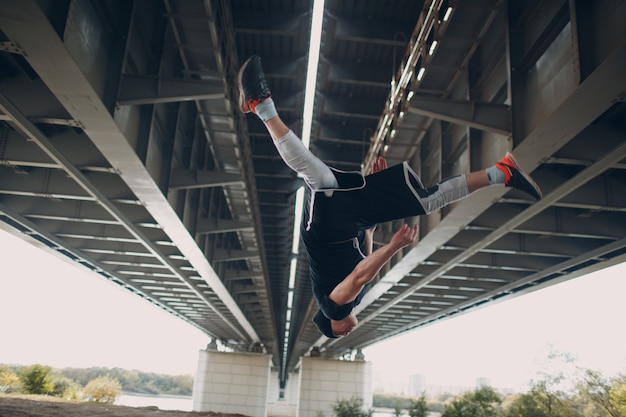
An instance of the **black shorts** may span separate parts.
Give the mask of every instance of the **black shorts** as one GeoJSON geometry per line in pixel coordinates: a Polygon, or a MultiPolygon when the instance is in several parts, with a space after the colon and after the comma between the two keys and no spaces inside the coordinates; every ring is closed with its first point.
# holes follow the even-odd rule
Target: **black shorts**
{"type": "Polygon", "coordinates": [[[340,188],[332,191],[332,195],[327,191],[316,191],[313,196],[313,213],[309,215],[309,229],[315,229],[319,237],[326,241],[338,241],[355,237],[361,231],[372,227],[377,224],[425,214],[425,211],[419,199],[426,191],[414,171],[405,162],[379,172],[361,178],[362,187],[355,187],[359,181],[356,177],[347,177],[360,174],[335,172],[340,188]]]}

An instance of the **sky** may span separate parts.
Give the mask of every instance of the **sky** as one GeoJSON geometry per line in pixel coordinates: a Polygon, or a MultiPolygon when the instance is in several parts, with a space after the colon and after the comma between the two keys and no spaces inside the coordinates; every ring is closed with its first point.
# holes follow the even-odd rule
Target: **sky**
{"type": "MultiPolygon", "coordinates": [[[[606,375],[626,372],[626,333],[623,328],[626,315],[626,263],[617,266],[452,318],[379,343],[364,350],[366,360],[371,361],[376,379],[384,384],[397,385],[408,381],[410,374],[424,375],[426,384],[474,386],[477,378],[486,376],[494,387],[522,390],[531,379],[535,378],[550,351],[571,353],[579,366],[600,370],[606,375]]],[[[0,363],[26,365],[38,363],[54,367],[115,367],[175,375],[195,374],[199,350],[206,348],[210,338],[199,330],[111,282],[72,263],[51,255],[0,229],[0,363]]]]}

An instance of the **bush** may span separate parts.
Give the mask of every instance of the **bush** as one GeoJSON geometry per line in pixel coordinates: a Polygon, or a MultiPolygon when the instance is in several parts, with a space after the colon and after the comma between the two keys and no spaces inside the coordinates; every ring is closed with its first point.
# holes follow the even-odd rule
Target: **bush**
{"type": "Polygon", "coordinates": [[[363,411],[363,399],[355,397],[353,397],[349,400],[338,400],[334,403],[332,407],[336,417],[371,417],[373,413],[373,410],[363,411]]]}
{"type": "Polygon", "coordinates": [[[81,386],[77,383],[71,379],[63,376],[58,376],[54,378],[53,385],[54,389],[52,393],[55,397],[59,397],[68,400],[79,400],[80,398],[81,386]]]}
{"type": "Polygon", "coordinates": [[[4,366],[0,366],[0,392],[9,393],[14,393],[19,391],[20,387],[20,380],[16,373],[11,369],[4,366]]]}
{"type": "Polygon", "coordinates": [[[121,386],[119,381],[108,376],[100,376],[88,382],[83,391],[84,399],[88,401],[104,403],[113,403],[117,397],[121,394],[121,386]]]}
{"type": "Polygon", "coordinates": [[[51,394],[54,390],[52,379],[50,375],[51,367],[36,364],[22,369],[19,376],[21,387],[25,393],[30,394],[46,395],[51,394]]]}

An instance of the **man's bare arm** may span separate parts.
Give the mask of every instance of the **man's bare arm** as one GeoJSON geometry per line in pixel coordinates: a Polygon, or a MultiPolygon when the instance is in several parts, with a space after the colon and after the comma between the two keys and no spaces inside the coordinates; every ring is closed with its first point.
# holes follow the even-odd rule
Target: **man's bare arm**
{"type": "Polygon", "coordinates": [[[414,242],[417,236],[418,229],[418,225],[411,227],[405,224],[394,235],[390,242],[378,249],[358,263],[352,272],[338,285],[333,290],[329,295],[329,298],[338,305],[344,305],[349,303],[354,300],[366,284],[372,280],[378,273],[382,267],[402,248],[414,242]]]}

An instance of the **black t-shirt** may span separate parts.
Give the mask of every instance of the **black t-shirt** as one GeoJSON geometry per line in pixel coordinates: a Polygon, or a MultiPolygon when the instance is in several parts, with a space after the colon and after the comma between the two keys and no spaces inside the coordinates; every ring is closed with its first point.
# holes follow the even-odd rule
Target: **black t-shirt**
{"type": "Polygon", "coordinates": [[[309,191],[309,204],[306,203],[301,235],[308,255],[313,293],[325,317],[336,320],[344,319],[360,301],[367,289],[367,285],[352,303],[344,306],[338,306],[328,299],[328,295],[356,266],[365,256],[364,238],[365,230],[388,221],[424,214],[424,210],[417,196],[425,191],[419,179],[406,162],[364,177],[358,172],[343,172],[332,169],[338,183],[338,188],[331,193],[326,191],[309,191]]]}
{"type": "Polygon", "coordinates": [[[360,218],[362,199],[360,191],[365,184],[363,177],[357,173],[334,172],[341,188],[331,193],[310,191],[309,202],[305,209],[301,235],[306,248],[310,269],[310,277],[314,295],[319,306],[326,317],[336,320],[344,319],[360,301],[367,288],[365,288],[353,302],[340,307],[327,297],[333,289],[350,274],[359,262],[365,257],[364,230],[375,225],[364,224],[360,218]]]}

